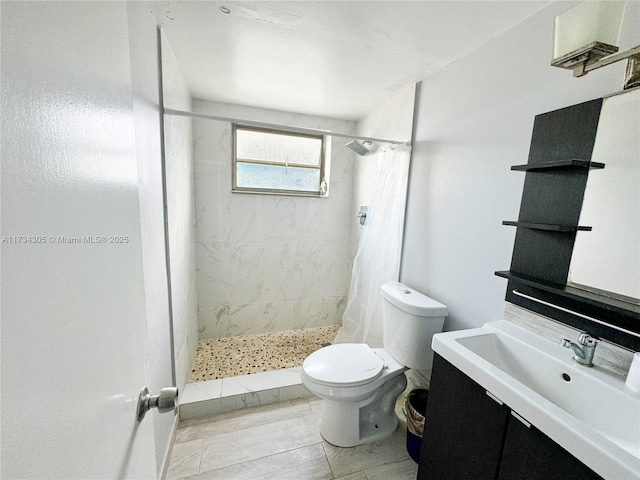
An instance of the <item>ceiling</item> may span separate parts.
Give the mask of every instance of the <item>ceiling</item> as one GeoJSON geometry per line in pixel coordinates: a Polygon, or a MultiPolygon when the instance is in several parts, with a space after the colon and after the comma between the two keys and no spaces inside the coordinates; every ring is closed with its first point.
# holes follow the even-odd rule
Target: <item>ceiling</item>
{"type": "Polygon", "coordinates": [[[406,87],[429,76],[473,51],[490,39],[499,35],[546,5],[547,1],[324,1],[208,1],[148,2],[150,8],[163,28],[194,98],[335,118],[357,120],[406,87]],[[230,13],[223,13],[220,7],[226,7],[230,13]]]}

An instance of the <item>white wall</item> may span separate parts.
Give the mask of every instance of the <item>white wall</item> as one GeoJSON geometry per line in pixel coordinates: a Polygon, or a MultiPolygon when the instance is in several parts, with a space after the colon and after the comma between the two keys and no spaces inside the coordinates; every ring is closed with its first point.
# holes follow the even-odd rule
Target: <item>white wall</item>
{"type": "MultiPolygon", "coordinates": [[[[545,6],[537,13],[422,83],[411,172],[401,280],[449,306],[450,314],[445,323],[446,330],[475,327],[502,317],[506,281],[494,276],[493,271],[509,269],[515,229],[501,225],[502,220],[517,220],[524,174],[510,171],[510,165],[526,163],[535,115],[621,90],[625,62],[593,72],[582,78],[573,78],[571,72],[549,66],[554,17],[577,3],[556,2],[545,6]]],[[[630,45],[632,32],[637,32],[639,2],[630,2],[621,48],[630,45]]]]}
{"type": "MultiPolygon", "coordinates": [[[[353,153],[334,138],[332,144],[329,198],[231,193],[231,126],[227,123],[196,119],[194,125],[195,196],[196,210],[196,254],[199,326],[201,339],[270,332],[339,324],[344,310],[350,272],[348,266],[351,211],[353,153]]],[[[352,122],[313,117],[248,107],[217,103],[193,99],[195,112],[287,125],[352,132],[355,126],[352,122]]]]}
{"type": "Polygon", "coordinates": [[[412,84],[383,103],[370,112],[364,117],[358,120],[357,127],[357,131],[358,135],[369,137],[382,138],[407,142],[411,141],[413,123],[414,101],[415,97],[416,85],[412,84]]]}
{"type": "Polygon", "coordinates": [[[141,388],[148,384],[148,353],[136,157],[137,151],[133,100],[127,4],[123,2],[2,2],[1,50],[2,128],[2,238],[27,235],[46,239],[37,243],[2,242],[2,300],[1,317],[2,389],[1,478],[156,478],[153,421],[136,422],[136,403],[141,388]],[[127,238],[119,243],[67,243],[60,238],[80,236],[127,238]]]}
{"type": "MultiPolygon", "coordinates": [[[[192,145],[192,122],[191,118],[169,115],[164,115],[166,178],[170,268],[176,384],[180,390],[186,385],[195,354],[198,339],[196,286],[195,279],[194,216],[193,160],[192,145]]],[[[168,42],[162,35],[162,58],[164,107],[187,111],[191,111],[191,99],[189,90],[168,42]]]]}
{"type": "MultiPolygon", "coordinates": [[[[172,372],[171,326],[169,310],[165,236],[165,218],[164,214],[160,124],[157,42],[156,23],[143,2],[129,2],[128,7],[128,28],[130,39],[130,66],[132,74],[133,106],[139,199],[142,255],[145,283],[145,302],[149,343],[149,357],[150,375],[148,387],[152,394],[156,394],[163,388],[174,384],[172,372]]],[[[167,456],[173,431],[179,417],[168,413],[161,414],[155,409],[147,413],[146,422],[153,421],[156,452],[156,471],[159,479],[167,456]]]]}

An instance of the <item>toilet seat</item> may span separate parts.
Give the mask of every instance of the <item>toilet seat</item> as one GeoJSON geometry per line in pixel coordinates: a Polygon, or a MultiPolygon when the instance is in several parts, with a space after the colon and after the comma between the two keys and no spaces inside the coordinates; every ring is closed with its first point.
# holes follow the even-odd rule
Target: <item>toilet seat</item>
{"type": "Polygon", "coordinates": [[[382,373],[384,366],[383,360],[366,344],[350,344],[346,343],[328,346],[320,349],[308,356],[303,363],[303,371],[310,379],[322,385],[342,387],[364,385],[379,377],[382,373]]]}

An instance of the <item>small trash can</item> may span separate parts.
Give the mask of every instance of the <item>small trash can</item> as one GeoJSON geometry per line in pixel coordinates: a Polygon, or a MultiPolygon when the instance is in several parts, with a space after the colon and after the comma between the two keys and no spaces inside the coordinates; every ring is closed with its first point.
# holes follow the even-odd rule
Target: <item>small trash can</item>
{"type": "Polygon", "coordinates": [[[412,459],[418,464],[420,451],[424,429],[426,408],[428,392],[426,389],[414,389],[408,395],[405,403],[407,418],[407,432],[406,445],[407,451],[412,459]]]}

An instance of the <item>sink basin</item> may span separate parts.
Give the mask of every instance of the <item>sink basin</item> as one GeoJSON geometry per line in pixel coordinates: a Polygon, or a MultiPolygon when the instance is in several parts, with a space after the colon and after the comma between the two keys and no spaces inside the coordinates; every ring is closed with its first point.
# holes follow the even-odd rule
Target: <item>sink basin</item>
{"type": "Polygon", "coordinates": [[[592,368],[577,365],[571,360],[573,352],[528,331],[510,322],[500,321],[486,324],[481,328],[436,334],[433,339],[433,350],[439,354],[592,469],[606,479],[640,479],[640,394],[625,388],[624,379],[596,366],[592,368]]]}

